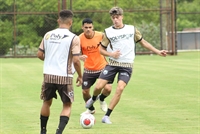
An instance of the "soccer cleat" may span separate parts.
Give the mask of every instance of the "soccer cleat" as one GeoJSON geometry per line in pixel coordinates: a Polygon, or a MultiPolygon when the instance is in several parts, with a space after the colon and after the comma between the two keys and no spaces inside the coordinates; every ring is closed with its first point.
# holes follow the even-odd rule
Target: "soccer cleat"
{"type": "Polygon", "coordinates": [[[87,114],[94,114],[95,112],[95,110],[91,110],[87,109],[86,111],[80,114],[80,115],[87,114]]]}
{"type": "Polygon", "coordinates": [[[47,130],[46,132],[46,129],[42,129],[40,133],[41,134],[46,134],[47,130]]]}
{"type": "Polygon", "coordinates": [[[104,116],[102,119],[102,123],[111,124],[112,124],[112,123],[109,118],[108,116],[104,116]]]}
{"type": "Polygon", "coordinates": [[[99,99],[100,105],[100,107],[103,112],[106,112],[107,110],[107,105],[105,101],[100,101],[99,99]]]}
{"type": "Polygon", "coordinates": [[[94,102],[91,97],[88,101],[87,101],[85,106],[86,108],[90,108],[94,103],[95,101],[99,99],[99,94],[94,102]]]}

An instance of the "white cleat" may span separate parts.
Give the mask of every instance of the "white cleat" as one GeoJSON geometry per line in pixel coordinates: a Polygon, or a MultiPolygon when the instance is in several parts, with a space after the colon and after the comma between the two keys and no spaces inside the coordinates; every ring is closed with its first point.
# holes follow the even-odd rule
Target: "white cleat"
{"type": "Polygon", "coordinates": [[[99,94],[94,102],[91,97],[88,101],[87,101],[85,106],[86,108],[90,108],[94,103],[95,101],[99,99],[99,94]]]}
{"type": "Polygon", "coordinates": [[[91,97],[86,103],[85,107],[88,108],[90,108],[93,104],[95,101],[91,100],[93,99],[91,97]]]}
{"type": "Polygon", "coordinates": [[[100,101],[99,99],[100,105],[100,107],[103,112],[107,112],[108,106],[107,108],[107,103],[104,101],[100,101]]]}
{"type": "Polygon", "coordinates": [[[86,111],[80,114],[80,115],[87,114],[94,114],[95,112],[95,110],[91,110],[87,109],[86,111]]]}
{"type": "Polygon", "coordinates": [[[111,124],[112,124],[112,123],[109,118],[108,116],[104,116],[102,119],[102,123],[111,124]]]}

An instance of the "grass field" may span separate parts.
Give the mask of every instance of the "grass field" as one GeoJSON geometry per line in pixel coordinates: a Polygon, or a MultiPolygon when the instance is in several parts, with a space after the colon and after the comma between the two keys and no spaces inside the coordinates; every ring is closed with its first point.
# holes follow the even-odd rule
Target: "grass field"
{"type": "MultiPolygon", "coordinates": [[[[96,119],[96,125],[91,129],[82,129],[79,123],[80,113],[85,110],[81,92],[81,88],[75,88],[75,101],[73,104],[72,114],[69,123],[65,129],[64,134],[130,134],[200,134],[200,68],[200,52],[182,52],[175,56],[169,56],[165,58],[153,55],[154,56],[136,56],[132,78],[125,90],[120,101],[110,117],[113,124],[109,125],[101,123],[101,119],[104,114],[99,107],[99,103],[95,103],[96,111],[95,117],[96,119]]],[[[39,134],[40,128],[39,118],[42,102],[39,97],[42,80],[42,64],[43,62],[36,58],[29,59],[25,58],[20,59],[0,59],[0,134],[39,134]]],[[[51,115],[48,124],[48,134],[55,134],[62,105],[60,99],[54,100],[51,109],[51,115]]],[[[109,102],[115,91],[116,81],[114,82],[112,95],[108,97],[106,101],[109,102]]]]}

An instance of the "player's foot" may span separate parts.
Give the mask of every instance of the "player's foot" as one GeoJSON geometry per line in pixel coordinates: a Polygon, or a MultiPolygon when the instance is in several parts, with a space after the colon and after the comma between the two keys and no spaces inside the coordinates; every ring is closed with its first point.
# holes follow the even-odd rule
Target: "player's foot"
{"type": "Polygon", "coordinates": [[[87,101],[85,106],[86,108],[90,108],[94,103],[95,101],[99,99],[99,94],[94,102],[91,97],[88,101],[87,101]]]}
{"type": "Polygon", "coordinates": [[[104,116],[102,119],[102,123],[111,124],[112,124],[112,123],[109,118],[108,116],[104,116]]]}
{"type": "Polygon", "coordinates": [[[100,105],[100,107],[102,111],[106,112],[107,110],[107,103],[104,101],[100,101],[99,99],[100,105]]]}
{"type": "Polygon", "coordinates": [[[91,110],[87,109],[87,110],[80,114],[80,115],[87,114],[94,114],[95,112],[95,110],[91,110]]]}
{"type": "Polygon", "coordinates": [[[42,129],[40,133],[41,134],[46,134],[46,129],[42,129]]]}

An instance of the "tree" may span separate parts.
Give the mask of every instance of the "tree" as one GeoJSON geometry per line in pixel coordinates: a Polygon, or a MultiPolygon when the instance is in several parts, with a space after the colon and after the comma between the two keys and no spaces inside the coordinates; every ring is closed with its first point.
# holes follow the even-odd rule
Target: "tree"
{"type": "MultiPolygon", "coordinates": [[[[0,11],[7,12],[14,12],[14,3],[17,12],[16,19],[16,27],[14,27],[14,19],[15,19],[13,14],[0,14],[0,23],[1,29],[0,40],[3,40],[0,44],[0,55],[6,54],[9,50],[9,49],[14,47],[14,45],[23,46],[30,48],[38,46],[45,33],[50,30],[57,28],[58,5],[58,1],[36,0],[32,1],[30,0],[16,1],[10,0],[0,1],[0,11]],[[17,31],[14,34],[14,28],[17,31]],[[16,39],[14,36],[16,33],[16,39]]],[[[67,0],[67,9],[73,9],[75,16],[73,25],[71,30],[78,35],[82,32],[81,26],[83,18],[89,17],[93,19],[94,21],[95,30],[102,31],[106,28],[112,25],[108,12],[110,8],[116,5],[124,9],[124,23],[131,24],[135,25],[145,36],[145,38],[153,44],[159,44],[159,40],[153,40],[155,39],[153,35],[159,36],[159,11],[155,11],[159,8],[159,0],[126,0],[126,2],[123,0],[109,0],[105,2],[104,0],[72,0],[72,6],[70,7],[69,0],[67,0]],[[146,35],[146,31],[151,32],[151,36],[146,35]],[[150,9],[157,9],[154,11],[150,11],[150,9]],[[149,28],[153,31],[148,31],[149,28]],[[99,12],[95,12],[98,10],[99,12]],[[143,30],[145,26],[145,30],[143,30]]],[[[185,28],[195,28],[200,26],[200,20],[199,16],[200,8],[199,9],[200,1],[198,0],[177,0],[177,24],[178,30],[182,30],[185,28]]]]}
{"type": "Polygon", "coordinates": [[[200,11],[199,4],[200,6],[200,1],[198,0],[178,0],[177,3],[177,26],[178,26],[177,30],[180,31],[184,30],[186,28],[198,28],[200,25],[200,19],[199,15],[200,11]]]}

